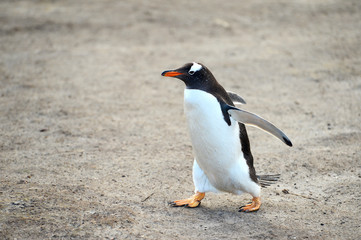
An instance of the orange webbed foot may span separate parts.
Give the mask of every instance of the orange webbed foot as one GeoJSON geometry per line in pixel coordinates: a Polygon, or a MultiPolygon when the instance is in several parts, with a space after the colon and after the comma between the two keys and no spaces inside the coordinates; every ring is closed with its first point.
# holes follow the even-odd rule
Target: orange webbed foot
{"type": "Polygon", "coordinates": [[[199,206],[201,202],[205,195],[205,193],[196,192],[194,195],[187,199],[177,200],[169,203],[171,206],[176,207],[183,207],[181,206],[187,207],[194,208],[199,206]]]}
{"type": "Polygon", "coordinates": [[[260,206],[261,206],[261,202],[260,197],[253,197],[252,201],[251,203],[241,207],[240,208],[239,212],[251,212],[259,210],[260,206]]]}

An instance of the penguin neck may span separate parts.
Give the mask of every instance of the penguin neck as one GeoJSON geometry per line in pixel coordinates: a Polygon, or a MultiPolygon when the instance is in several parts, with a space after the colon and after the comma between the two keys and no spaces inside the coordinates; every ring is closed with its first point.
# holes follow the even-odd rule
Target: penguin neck
{"type": "Polygon", "coordinates": [[[203,80],[199,79],[195,79],[197,80],[190,82],[186,82],[186,88],[188,89],[201,90],[209,93],[212,88],[212,82],[207,79],[203,80]]]}
{"type": "Polygon", "coordinates": [[[212,95],[217,98],[217,100],[221,103],[219,104],[225,103],[229,105],[234,106],[234,105],[227,92],[217,81],[212,81],[208,83],[210,84],[198,84],[188,85],[187,84],[186,89],[190,89],[199,90],[206,92],[212,95]]]}

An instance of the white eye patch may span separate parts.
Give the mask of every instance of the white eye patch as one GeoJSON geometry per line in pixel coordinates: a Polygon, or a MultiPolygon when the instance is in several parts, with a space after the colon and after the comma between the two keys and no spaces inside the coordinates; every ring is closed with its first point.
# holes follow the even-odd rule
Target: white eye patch
{"type": "Polygon", "coordinates": [[[202,65],[199,64],[195,62],[193,62],[193,64],[188,73],[191,75],[192,75],[196,72],[202,69],[202,65]]]}

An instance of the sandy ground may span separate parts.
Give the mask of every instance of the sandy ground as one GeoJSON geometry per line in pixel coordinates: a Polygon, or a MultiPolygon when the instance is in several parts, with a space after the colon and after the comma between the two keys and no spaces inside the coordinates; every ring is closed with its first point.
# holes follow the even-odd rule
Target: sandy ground
{"type": "Polygon", "coordinates": [[[356,239],[360,237],[361,119],[361,1],[205,1],[28,1],[0,1],[0,4],[0,226],[0,239],[202,239],[356,239]],[[209,194],[197,209],[169,208],[168,201],[191,196],[193,189],[191,173],[192,151],[183,111],[183,82],[159,76],[163,70],[175,68],[192,61],[202,62],[211,69],[218,80],[226,89],[239,93],[248,103],[243,107],[268,119],[284,130],[295,145],[291,149],[274,138],[254,128],[248,128],[257,171],[261,174],[281,173],[281,181],[263,191],[263,205],[259,212],[246,214],[238,212],[238,207],[251,200],[249,195],[209,194]]]}

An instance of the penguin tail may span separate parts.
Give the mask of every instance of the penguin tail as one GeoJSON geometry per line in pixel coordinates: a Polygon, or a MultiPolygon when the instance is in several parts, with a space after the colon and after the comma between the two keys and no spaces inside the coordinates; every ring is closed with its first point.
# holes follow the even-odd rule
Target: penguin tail
{"type": "Polygon", "coordinates": [[[265,188],[278,181],[280,177],[280,174],[275,174],[271,175],[257,175],[257,178],[261,187],[265,188]]]}

